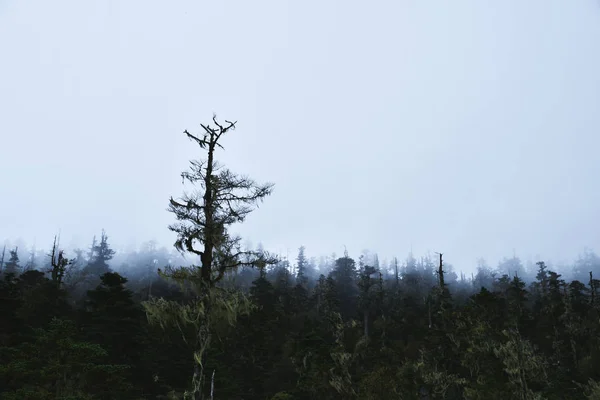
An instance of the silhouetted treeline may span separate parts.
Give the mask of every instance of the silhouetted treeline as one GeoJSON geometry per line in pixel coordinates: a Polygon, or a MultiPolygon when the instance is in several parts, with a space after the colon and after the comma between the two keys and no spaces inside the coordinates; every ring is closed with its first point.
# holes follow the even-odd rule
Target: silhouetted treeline
{"type": "MultiPolygon", "coordinates": [[[[248,314],[239,316],[236,324],[219,326],[212,338],[204,367],[211,379],[215,399],[543,399],[579,399],[600,396],[600,339],[599,258],[589,250],[575,262],[570,282],[548,268],[544,262],[525,268],[517,257],[507,258],[494,269],[481,262],[473,276],[457,275],[443,259],[440,272],[440,259],[427,257],[379,262],[376,255],[309,258],[302,247],[296,258],[260,268],[241,268],[230,272],[218,285],[246,293],[254,306],[248,314]]],[[[56,244],[53,254],[24,260],[16,249],[5,249],[1,265],[0,303],[0,399],[155,399],[178,398],[188,387],[192,368],[190,348],[176,327],[151,325],[140,303],[153,297],[192,303],[195,295],[160,277],[156,271],[164,265],[194,262],[149,242],[135,253],[115,254],[104,231],[89,249],[60,254],[56,244]]]]}

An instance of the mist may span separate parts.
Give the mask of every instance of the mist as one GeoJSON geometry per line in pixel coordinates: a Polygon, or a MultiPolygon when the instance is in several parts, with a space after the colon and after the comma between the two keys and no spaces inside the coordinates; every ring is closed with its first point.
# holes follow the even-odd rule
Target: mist
{"type": "Polygon", "coordinates": [[[433,6],[419,2],[331,3],[267,1],[256,4],[237,2],[164,4],[156,2],[3,2],[0,8],[0,94],[2,155],[0,159],[0,240],[10,248],[17,246],[24,261],[33,246],[47,254],[57,233],[67,251],[87,249],[104,228],[118,254],[111,265],[119,269],[125,257],[152,239],[171,253],[174,237],[167,227],[174,219],[166,210],[169,197],[179,197],[183,191],[179,174],[198,153],[181,132],[194,131],[215,112],[221,117],[238,121],[238,130],[224,141],[225,151],[218,154],[219,161],[236,172],[276,184],[274,194],[236,231],[249,241],[292,261],[301,244],[315,258],[348,252],[355,260],[367,249],[388,265],[395,256],[404,261],[410,252],[418,259],[441,252],[457,273],[475,274],[479,257],[493,267],[517,255],[525,266],[543,260],[567,274],[586,249],[597,250],[600,193],[595,184],[600,169],[596,154],[600,124],[600,10],[596,1],[506,1],[492,5],[467,0],[433,6]]]}

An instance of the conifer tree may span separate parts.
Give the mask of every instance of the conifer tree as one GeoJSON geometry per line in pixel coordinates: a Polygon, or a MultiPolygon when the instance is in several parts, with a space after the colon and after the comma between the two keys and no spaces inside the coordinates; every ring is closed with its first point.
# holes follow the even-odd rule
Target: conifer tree
{"type": "Polygon", "coordinates": [[[14,250],[10,250],[10,256],[8,261],[5,266],[5,273],[8,274],[13,274],[18,275],[21,268],[20,265],[20,260],[18,254],[18,248],[17,246],[14,250]]]}
{"type": "Polygon", "coordinates": [[[171,197],[168,210],[174,214],[178,222],[168,227],[178,235],[174,247],[182,253],[188,253],[200,258],[200,265],[175,268],[168,266],[165,272],[159,271],[162,276],[172,279],[191,292],[194,301],[185,305],[160,299],[152,299],[144,303],[150,321],[164,325],[170,324],[178,326],[187,341],[191,343],[193,348],[194,368],[191,391],[186,395],[194,400],[205,398],[211,390],[205,379],[205,352],[209,347],[215,325],[225,321],[233,324],[239,314],[250,312],[249,300],[238,292],[228,291],[216,285],[227,273],[243,266],[256,266],[263,268],[268,264],[273,264],[277,261],[265,253],[241,250],[241,238],[230,234],[227,228],[235,223],[243,222],[256,205],[272,192],[273,184],[259,185],[249,178],[237,175],[217,163],[215,154],[218,149],[224,149],[220,141],[224,135],[235,129],[235,122],[226,121],[222,126],[213,115],[214,126],[201,124],[203,135],[195,135],[184,130],[185,135],[205,153],[207,159],[190,161],[190,170],[181,174],[182,180],[200,188],[176,200],[171,197]],[[184,326],[191,326],[195,333],[194,337],[186,339],[184,326]]]}
{"type": "Polygon", "coordinates": [[[108,263],[113,257],[115,255],[115,251],[111,249],[108,243],[108,237],[103,229],[102,231],[100,243],[99,241],[98,245],[94,237],[93,245],[90,254],[90,259],[88,262],[87,270],[95,275],[100,276],[111,271],[108,263]]]}
{"type": "Polygon", "coordinates": [[[305,254],[305,247],[301,246],[298,251],[297,262],[297,274],[296,276],[298,283],[304,286],[308,283],[307,269],[308,265],[308,261],[305,254]]]}
{"type": "Polygon", "coordinates": [[[359,277],[358,286],[360,290],[359,295],[359,306],[363,315],[363,330],[365,339],[369,339],[370,325],[370,316],[374,303],[373,294],[371,288],[376,285],[376,279],[372,276],[380,271],[375,267],[364,264],[364,256],[361,256],[359,260],[359,277]]]}
{"type": "Polygon", "coordinates": [[[340,312],[345,321],[357,316],[357,298],[359,290],[357,283],[358,273],[355,262],[352,258],[350,258],[347,251],[345,251],[344,256],[339,258],[335,261],[335,265],[330,275],[333,279],[336,289],[340,306],[340,312]]]}

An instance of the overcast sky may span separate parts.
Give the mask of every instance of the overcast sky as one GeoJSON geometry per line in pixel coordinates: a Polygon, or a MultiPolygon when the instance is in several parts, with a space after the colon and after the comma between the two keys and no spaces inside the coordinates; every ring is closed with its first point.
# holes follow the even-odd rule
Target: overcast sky
{"type": "Polygon", "coordinates": [[[202,155],[182,133],[185,128],[195,133],[216,112],[219,117],[238,121],[238,127],[224,143],[226,150],[218,158],[234,171],[277,184],[274,193],[237,231],[257,245],[293,256],[303,243],[310,255],[342,254],[345,244],[353,257],[366,248],[386,258],[439,251],[457,268],[470,272],[479,256],[493,263],[515,252],[524,259],[573,259],[585,247],[600,248],[599,146],[600,142],[600,3],[596,0],[312,1],[32,1],[0,0],[0,239],[19,239],[47,247],[59,229],[66,245],[86,246],[104,227],[115,246],[138,244],[153,238],[170,247],[175,237],[166,228],[174,219],[166,210],[169,197],[182,194],[180,174],[190,159],[202,155]]]}

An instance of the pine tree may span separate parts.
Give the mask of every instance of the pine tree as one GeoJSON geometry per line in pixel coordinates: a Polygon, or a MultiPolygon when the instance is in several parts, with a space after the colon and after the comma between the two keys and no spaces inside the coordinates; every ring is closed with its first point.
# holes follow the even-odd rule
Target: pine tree
{"type": "Polygon", "coordinates": [[[374,307],[375,301],[373,297],[373,292],[371,289],[376,285],[377,281],[373,277],[376,273],[380,273],[378,269],[372,266],[364,265],[363,256],[361,256],[359,262],[359,279],[358,286],[360,291],[359,294],[359,306],[362,311],[363,317],[363,326],[364,338],[368,340],[369,339],[370,325],[370,318],[374,307]]]}
{"type": "Polygon", "coordinates": [[[358,291],[357,280],[358,276],[355,261],[349,257],[346,250],[343,257],[339,258],[335,261],[335,265],[330,275],[335,283],[337,293],[340,307],[340,313],[345,320],[357,316],[357,303],[358,291]]]}
{"type": "Polygon", "coordinates": [[[101,282],[94,290],[88,290],[85,304],[84,325],[87,339],[92,342],[101,344],[107,352],[111,363],[126,365],[135,365],[139,356],[139,339],[141,334],[140,325],[143,315],[142,310],[134,302],[132,298],[133,293],[125,287],[128,280],[115,272],[110,272],[100,276],[101,282]]]}
{"type": "Polygon", "coordinates": [[[20,271],[21,267],[20,266],[20,262],[18,254],[18,248],[17,246],[14,250],[10,250],[10,256],[8,261],[5,266],[4,270],[5,274],[13,274],[18,275],[20,271]]]}
{"type": "Polygon", "coordinates": [[[520,259],[516,255],[510,258],[504,258],[502,262],[500,262],[497,268],[500,272],[509,276],[518,276],[523,278],[525,274],[525,270],[520,259]]]}
{"type": "Polygon", "coordinates": [[[301,246],[298,251],[297,262],[297,273],[296,278],[299,284],[305,287],[308,283],[308,276],[307,271],[308,265],[308,261],[305,254],[305,247],[301,246]]]}
{"type": "Polygon", "coordinates": [[[92,248],[90,254],[90,259],[86,268],[87,271],[97,276],[100,276],[111,271],[108,263],[113,257],[115,255],[115,251],[111,249],[108,243],[108,237],[103,229],[100,242],[97,245],[94,237],[94,239],[92,248]]]}
{"type": "Polygon", "coordinates": [[[536,263],[537,266],[538,264],[538,269],[536,277],[537,280],[540,284],[541,293],[542,297],[546,297],[548,293],[548,273],[547,268],[545,262],[541,261],[536,263]]]}

